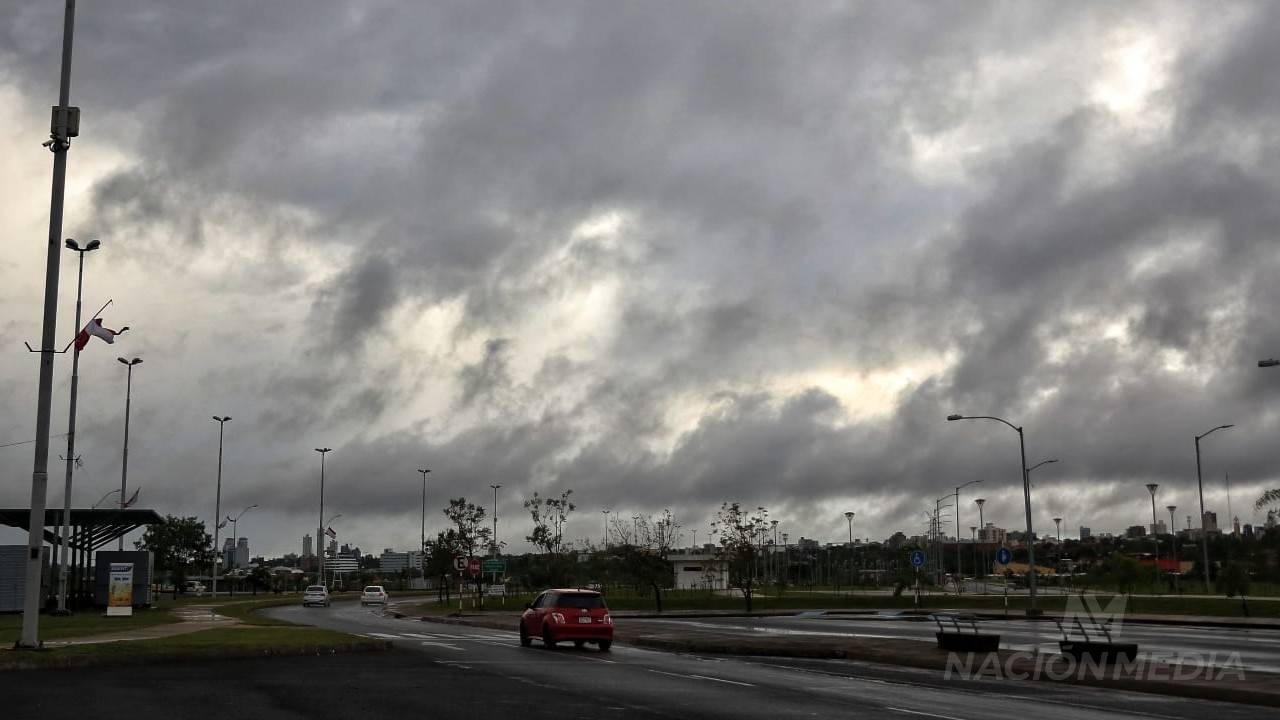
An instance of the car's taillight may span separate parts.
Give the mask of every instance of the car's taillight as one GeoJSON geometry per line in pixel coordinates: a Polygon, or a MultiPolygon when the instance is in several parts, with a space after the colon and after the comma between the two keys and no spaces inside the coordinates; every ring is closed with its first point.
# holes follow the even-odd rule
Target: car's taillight
{"type": "Polygon", "coordinates": [[[613,625],[612,620],[610,615],[607,612],[603,617],[602,622],[607,625],[613,625]]]}
{"type": "Polygon", "coordinates": [[[565,624],[565,617],[562,613],[554,612],[550,614],[552,618],[557,624],[565,624]]]}

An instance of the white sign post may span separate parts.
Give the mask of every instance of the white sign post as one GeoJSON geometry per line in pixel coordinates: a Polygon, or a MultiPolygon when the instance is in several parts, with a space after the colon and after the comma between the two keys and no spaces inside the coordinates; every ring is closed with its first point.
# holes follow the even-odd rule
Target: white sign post
{"type": "Polygon", "coordinates": [[[116,616],[127,617],[132,615],[133,585],[133,563],[111,563],[109,570],[109,579],[107,616],[116,616]]]}

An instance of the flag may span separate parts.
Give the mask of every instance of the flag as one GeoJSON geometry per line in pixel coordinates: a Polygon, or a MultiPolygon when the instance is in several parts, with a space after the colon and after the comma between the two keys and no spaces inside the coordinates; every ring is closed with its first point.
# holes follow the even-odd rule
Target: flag
{"type": "Polygon", "coordinates": [[[103,340],[109,344],[113,344],[115,336],[123,333],[129,329],[127,325],[118,331],[112,330],[103,326],[101,318],[94,318],[83,328],[77,336],[75,341],[75,345],[77,352],[82,351],[89,341],[90,336],[96,336],[103,340]]]}
{"type": "Polygon", "coordinates": [[[330,527],[325,530],[325,534],[332,539],[336,539],[336,532],[330,527]]]}
{"type": "Polygon", "coordinates": [[[123,508],[127,508],[133,505],[137,501],[139,496],[140,488],[135,490],[135,491],[126,502],[123,508]]]}

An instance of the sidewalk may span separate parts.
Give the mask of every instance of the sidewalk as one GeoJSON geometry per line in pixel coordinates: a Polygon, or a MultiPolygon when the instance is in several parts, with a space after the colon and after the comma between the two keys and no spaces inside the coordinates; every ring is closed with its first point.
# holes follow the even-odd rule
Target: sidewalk
{"type": "MultiPolygon", "coordinates": [[[[180,618],[180,622],[146,626],[130,630],[44,641],[42,646],[49,649],[63,647],[129,641],[156,639],[188,634],[210,629],[236,626],[240,624],[237,619],[215,614],[213,605],[188,605],[171,611],[175,616],[180,618]]],[[[10,646],[3,650],[12,650],[10,646]]]]}

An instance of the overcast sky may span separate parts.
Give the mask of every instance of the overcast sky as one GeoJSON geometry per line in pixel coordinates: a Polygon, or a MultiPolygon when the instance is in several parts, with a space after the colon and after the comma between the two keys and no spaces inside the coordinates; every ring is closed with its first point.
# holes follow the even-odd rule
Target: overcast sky
{"type": "MultiPolygon", "coordinates": [[[[1016,434],[995,422],[946,423],[949,412],[999,415],[1026,427],[1028,462],[1059,458],[1033,475],[1036,529],[1115,531],[1151,520],[1146,482],[1160,483],[1158,506],[1177,504],[1177,528],[1197,513],[1193,436],[1223,422],[1238,426],[1204,441],[1205,502],[1226,524],[1226,472],[1235,515],[1256,523],[1251,501],[1280,480],[1280,370],[1258,370],[1256,360],[1280,354],[1280,3],[1142,3],[536,2],[81,2],[70,94],[83,117],[69,157],[64,236],[103,242],[86,260],[86,312],[112,298],[105,325],[132,327],[112,348],[95,339],[82,356],[74,505],[86,506],[119,484],[126,375],[117,354],[144,358],[134,373],[129,482],[157,512],[213,518],[219,414],[228,414],[222,514],[259,504],[239,525],[255,554],[293,552],[318,523],[319,446],[329,446],[325,507],[340,537],[370,552],[417,545],[422,467],[429,467],[428,532],[442,528],[447,497],[493,502],[489,484],[502,484],[499,535],[519,551],[530,528],[520,500],[572,488],[579,507],[567,534],[600,542],[603,507],[630,515],[672,509],[690,541],[723,500],[766,506],[790,535],[842,541],[849,509],[859,538],[925,530],[924,509],[961,483],[962,532],[978,522],[973,497],[986,496],[986,519],[1012,529],[1024,524],[1016,434]]],[[[63,3],[1,1],[0,21],[0,332],[8,343],[0,374],[0,445],[34,438],[37,361],[21,344],[39,340],[52,157],[40,146],[57,93],[63,3]]],[[[33,445],[0,448],[0,507],[29,504],[33,445]]],[[[75,254],[63,254],[58,337],[74,334],[75,254]]],[[[65,433],[71,359],[56,364],[53,433],[65,433]]],[[[64,438],[52,446],[49,504],[62,506],[64,438]]]]}

